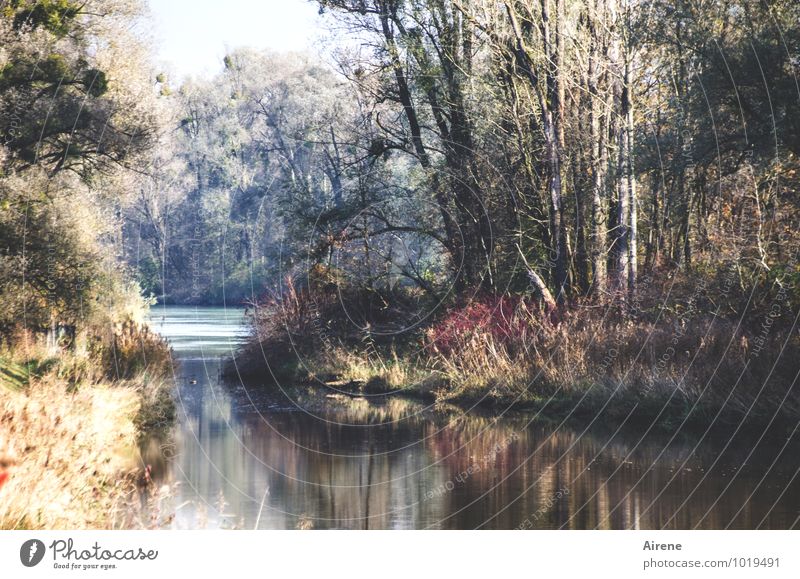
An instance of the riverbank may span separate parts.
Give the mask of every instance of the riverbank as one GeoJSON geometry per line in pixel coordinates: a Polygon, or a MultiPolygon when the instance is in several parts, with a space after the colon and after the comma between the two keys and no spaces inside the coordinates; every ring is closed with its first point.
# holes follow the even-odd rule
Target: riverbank
{"type": "MultiPolygon", "coordinates": [[[[669,376],[647,374],[648,366],[659,361],[650,358],[657,349],[645,346],[636,362],[617,354],[618,371],[604,373],[607,369],[600,366],[571,366],[558,371],[559,356],[550,351],[538,361],[501,358],[496,366],[487,363],[479,372],[451,374],[435,367],[435,361],[427,360],[427,365],[405,358],[397,358],[386,364],[352,356],[305,359],[302,370],[273,368],[260,376],[269,382],[272,378],[267,372],[275,372],[285,384],[287,380],[309,388],[325,387],[330,392],[347,396],[383,395],[415,398],[438,404],[445,403],[468,409],[477,406],[499,412],[514,410],[536,415],[543,420],[559,421],[566,420],[581,424],[594,423],[610,426],[648,426],[655,432],[670,432],[679,427],[686,432],[700,432],[712,424],[724,427],[745,426],[755,428],[773,424],[775,431],[790,431],[800,415],[800,401],[791,372],[796,376],[796,359],[777,360],[772,358],[759,370],[748,369],[744,364],[712,363],[700,355],[694,364],[688,350],[682,352],[683,363],[673,364],[669,376]]],[[[731,345],[729,356],[733,358],[746,355],[738,345],[731,345]]],[[[789,338],[787,348],[797,348],[796,341],[789,338]]],[[[251,373],[246,379],[255,379],[251,373]]]]}
{"type": "Polygon", "coordinates": [[[759,302],[749,302],[748,292],[732,290],[722,271],[702,280],[683,274],[666,283],[648,277],[636,303],[602,303],[587,300],[563,306],[548,316],[536,301],[524,296],[483,296],[449,307],[419,331],[381,342],[378,332],[356,338],[318,329],[347,326],[347,321],[336,318],[336,304],[324,302],[313,289],[292,294],[292,303],[267,303],[254,319],[254,337],[237,358],[236,372],[247,380],[321,385],[355,394],[393,393],[467,406],[528,409],[550,419],[576,418],[618,425],[627,422],[645,423],[665,432],[680,426],[694,430],[712,423],[727,425],[776,423],[792,428],[800,415],[800,391],[793,388],[800,369],[800,339],[795,330],[794,306],[797,291],[764,279],[757,289],[759,302]]]}
{"type": "MultiPolygon", "coordinates": [[[[217,370],[247,337],[241,313],[212,308],[164,308],[153,328],[168,337],[180,364],[176,378],[183,419],[177,424],[173,441],[152,440],[147,460],[156,487],[171,485],[170,504],[182,506],[161,511],[175,514],[173,528],[316,529],[339,528],[517,528],[546,504],[551,489],[568,487],[572,500],[536,517],[535,528],[631,528],[635,523],[624,516],[638,505],[642,514],[635,524],[641,528],[683,528],[696,525],[703,528],[755,528],[765,516],[764,528],[790,528],[796,518],[797,486],[791,479],[800,455],[779,432],[715,427],[712,432],[655,432],[627,422],[621,429],[601,417],[588,428],[576,421],[557,422],[523,407],[518,411],[487,403],[478,408],[416,400],[402,392],[387,396],[359,392],[367,386],[320,374],[314,378],[330,383],[282,381],[279,389],[262,377],[221,379],[217,370]],[[776,507],[774,488],[788,489],[776,507]],[[727,485],[726,502],[715,502],[727,485]],[[771,484],[758,486],[766,475],[771,484]]],[[[398,352],[398,362],[409,356],[398,352]]]]}
{"type": "Polygon", "coordinates": [[[97,342],[79,350],[49,350],[39,345],[5,350],[0,357],[0,459],[7,478],[0,492],[0,529],[90,529],[135,528],[143,526],[141,498],[148,495],[146,471],[139,455],[138,444],[143,434],[170,427],[176,417],[171,391],[169,350],[164,342],[144,329],[130,324],[118,327],[112,340],[104,346],[97,342]]]}

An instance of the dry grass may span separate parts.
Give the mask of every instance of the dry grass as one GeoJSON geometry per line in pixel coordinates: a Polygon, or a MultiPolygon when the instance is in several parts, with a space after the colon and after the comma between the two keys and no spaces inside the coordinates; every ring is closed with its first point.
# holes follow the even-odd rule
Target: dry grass
{"type": "Polygon", "coordinates": [[[800,395],[792,393],[792,384],[800,368],[800,362],[794,354],[800,345],[798,338],[776,328],[757,351],[754,345],[759,337],[739,329],[731,321],[701,316],[681,325],[674,320],[655,323],[640,321],[604,321],[583,311],[566,316],[556,327],[527,319],[529,331],[520,333],[510,346],[483,332],[464,334],[452,350],[434,355],[434,363],[447,377],[448,388],[441,390],[442,398],[451,400],[484,398],[508,401],[542,400],[553,395],[558,399],[574,401],[588,393],[583,408],[592,413],[595,401],[605,402],[613,393],[615,400],[608,412],[624,415],[633,404],[638,404],[641,412],[655,414],[667,404],[673,409],[667,415],[692,411],[695,418],[709,418],[722,408],[722,416],[736,422],[745,416],[767,420],[776,414],[790,419],[800,414],[800,395]]]}
{"type": "Polygon", "coordinates": [[[322,366],[340,376],[341,380],[364,383],[366,390],[374,393],[390,391],[406,388],[412,388],[428,377],[430,373],[424,368],[420,367],[407,359],[399,357],[393,352],[385,356],[380,356],[374,350],[372,354],[360,353],[350,350],[340,349],[327,356],[327,362],[323,362],[322,366]]]}
{"type": "Polygon", "coordinates": [[[141,434],[173,425],[175,414],[170,381],[164,376],[171,365],[170,351],[162,339],[141,330],[139,326],[131,322],[120,325],[108,340],[90,337],[71,350],[54,350],[32,335],[21,336],[14,347],[0,351],[0,462],[7,464],[9,477],[0,492],[0,529],[78,529],[152,526],[151,515],[158,510],[164,491],[150,488],[137,469],[140,465],[137,442],[141,434]]]}
{"type": "Polygon", "coordinates": [[[152,332],[147,325],[136,322],[133,318],[127,318],[124,322],[116,324],[103,333],[102,337],[95,339],[91,347],[94,355],[105,372],[107,378],[113,380],[126,380],[146,374],[151,376],[160,377],[168,375],[172,368],[172,354],[166,341],[160,336],[152,332]]]}
{"type": "Polygon", "coordinates": [[[134,388],[101,385],[83,386],[68,394],[66,382],[56,380],[36,381],[25,392],[14,392],[0,387],[0,456],[9,457],[11,463],[9,482],[0,490],[0,529],[68,529],[111,528],[121,514],[120,506],[133,487],[133,477],[123,475],[135,467],[137,430],[133,422],[140,406],[140,397],[134,388]]]}
{"type": "MultiPolygon", "coordinates": [[[[344,378],[378,385],[375,391],[405,389],[435,396],[439,401],[517,403],[538,406],[547,403],[546,414],[569,412],[594,416],[603,406],[605,418],[622,419],[636,406],[636,417],[643,420],[657,419],[666,427],[685,417],[700,424],[715,420],[737,424],[745,418],[766,423],[774,417],[789,425],[800,413],[800,392],[792,387],[800,369],[800,336],[791,333],[789,317],[769,318],[771,310],[762,308],[755,320],[735,320],[712,315],[700,297],[641,310],[628,316],[590,304],[563,309],[556,324],[544,318],[537,309],[520,300],[503,304],[503,308],[457,308],[428,330],[422,353],[417,360],[362,355],[350,349],[332,353],[319,367],[336,370],[344,378]]],[[[645,295],[644,304],[656,301],[645,295]]]]}
{"type": "Polygon", "coordinates": [[[291,283],[284,299],[268,303],[255,319],[254,339],[243,352],[243,367],[264,376],[264,358],[284,364],[286,380],[304,379],[304,369],[318,376],[332,375],[343,381],[362,384],[365,391],[382,392],[402,389],[449,401],[522,402],[538,408],[547,403],[546,414],[558,414],[565,410],[594,415],[605,406],[605,416],[623,418],[635,407],[638,418],[664,420],[665,424],[688,417],[697,422],[720,419],[736,423],[746,417],[766,422],[774,416],[788,424],[800,414],[800,392],[791,389],[800,369],[800,337],[792,327],[793,313],[800,302],[798,271],[776,266],[769,271],[748,272],[739,256],[733,251],[717,253],[690,269],[657,268],[641,276],[635,298],[617,302],[613,295],[573,300],[552,316],[543,315],[536,301],[523,295],[477,295],[438,314],[421,337],[410,334],[389,343],[375,343],[370,334],[354,340],[335,329],[350,326],[339,321],[330,302],[311,300],[308,290],[296,291],[291,283]]]}

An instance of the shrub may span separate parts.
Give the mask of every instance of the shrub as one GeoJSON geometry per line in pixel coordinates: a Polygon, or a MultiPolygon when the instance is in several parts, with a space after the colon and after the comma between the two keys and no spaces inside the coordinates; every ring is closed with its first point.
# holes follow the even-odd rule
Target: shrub
{"type": "Polygon", "coordinates": [[[162,377],[168,375],[172,368],[172,353],[166,341],[160,336],[150,331],[148,325],[140,324],[130,318],[110,328],[101,336],[94,339],[93,347],[107,378],[115,380],[131,379],[141,374],[162,377]]]}
{"type": "Polygon", "coordinates": [[[427,330],[425,337],[426,348],[433,353],[448,355],[459,351],[472,339],[485,337],[491,340],[494,345],[514,349],[524,338],[527,333],[538,325],[535,318],[536,307],[530,306],[521,296],[489,295],[474,299],[465,306],[452,308],[435,324],[427,330]]]}

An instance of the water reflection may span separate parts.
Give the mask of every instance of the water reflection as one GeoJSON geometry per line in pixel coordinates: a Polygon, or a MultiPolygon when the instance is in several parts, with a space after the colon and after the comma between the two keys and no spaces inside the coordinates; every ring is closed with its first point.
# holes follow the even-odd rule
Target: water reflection
{"type": "Polygon", "coordinates": [[[181,421],[174,439],[175,458],[154,442],[146,453],[157,477],[178,484],[176,527],[311,528],[393,529],[398,528],[694,528],[792,528],[800,513],[800,486],[795,476],[799,464],[796,444],[763,443],[743,465],[754,444],[743,435],[721,454],[722,442],[711,440],[698,446],[685,440],[666,445],[667,438],[649,436],[641,443],[637,432],[588,432],[537,422],[522,414],[497,417],[397,398],[379,399],[329,398],[324,391],[281,394],[220,383],[218,356],[197,357],[195,341],[179,332],[201,330],[214,343],[241,340],[242,329],[227,318],[216,325],[220,313],[204,309],[201,324],[189,323],[184,310],[176,313],[173,327],[169,310],[164,321],[183,359],[178,379],[181,421]]]}

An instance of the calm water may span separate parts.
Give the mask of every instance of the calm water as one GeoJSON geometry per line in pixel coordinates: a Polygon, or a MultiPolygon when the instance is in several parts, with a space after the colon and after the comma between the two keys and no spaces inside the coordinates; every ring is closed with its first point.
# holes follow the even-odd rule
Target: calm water
{"type": "Polygon", "coordinates": [[[412,528],[726,528],[790,528],[800,526],[800,452],[793,440],[770,438],[758,443],[759,434],[698,440],[626,431],[587,430],[536,421],[523,413],[506,413],[502,416],[427,405],[397,398],[339,399],[320,391],[296,395],[221,381],[219,374],[221,359],[232,354],[247,334],[241,309],[160,307],[153,309],[152,327],[169,339],[181,364],[176,375],[179,422],[171,441],[150,440],[143,452],[156,480],[173,485],[174,527],[407,529],[412,528]]]}

